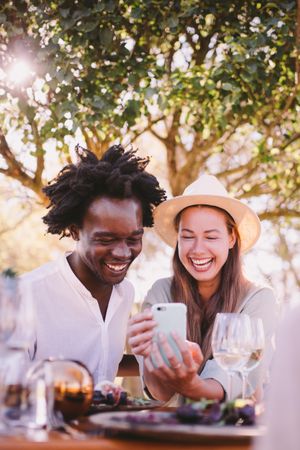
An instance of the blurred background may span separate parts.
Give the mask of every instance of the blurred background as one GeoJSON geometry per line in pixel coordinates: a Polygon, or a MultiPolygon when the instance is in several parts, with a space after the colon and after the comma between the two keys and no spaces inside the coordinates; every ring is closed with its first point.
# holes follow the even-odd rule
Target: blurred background
{"type": "MultiPolygon", "coordinates": [[[[47,235],[41,219],[46,211],[47,202],[41,188],[67,163],[74,161],[74,146],[79,143],[100,155],[113,143],[133,146],[142,156],[150,155],[149,171],[154,173],[170,196],[179,195],[201,172],[215,174],[233,195],[245,201],[255,209],[262,221],[263,233],[255,248],[244,257],[245,271],[251,279],[272,284],[283,305],[297,301],[300,282],[299,202],[300,170],[300,12],[296,1],[245,1],[143,0],[127,1],[105,0],[54,0],[50,2],[19,0],[1,0],[0,8],[0,271],[10,267],[21,274],[38,266],[74,246],[70,240],[47,235]]],[[[136,285],[136,302],[140,302],[155,279],[169,275],[172,251],[157,238],[153,231],[148,230],[145,236],[143,253],[131,268],[129,276],[136,285]]]]}

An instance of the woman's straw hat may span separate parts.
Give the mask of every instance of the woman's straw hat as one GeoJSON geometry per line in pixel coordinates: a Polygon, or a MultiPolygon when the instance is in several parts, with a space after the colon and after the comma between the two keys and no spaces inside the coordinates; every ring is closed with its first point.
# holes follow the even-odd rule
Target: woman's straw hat
{"type": "Polygon", "coordinates": [[[236,223],[241,239],[241,251],[245,252],[253,246],[259,237],[261,229],[260,220],[252,209],[242,202],[229,196],[228,192],[215,176],[209,175],[202,175],[185,189],[182,195],[175,197],[160,204],[154,211],[154,228],[163,241],[172,247],[175,247],[177,242],[177,234],[174,221],[179,212],[188,207],[194,205],[207,205],[221,208],[229,213],[236,223]]]}

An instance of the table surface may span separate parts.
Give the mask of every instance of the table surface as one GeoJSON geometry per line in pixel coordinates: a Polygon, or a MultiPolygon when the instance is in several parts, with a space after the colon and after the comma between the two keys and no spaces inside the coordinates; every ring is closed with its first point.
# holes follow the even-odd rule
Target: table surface
{"type": "Polygon", "coordinates": [[[111,438],[97,437],[91,438],[81,441],[72,439],[68,436],[63,436],[52,433],[47,442],[32,442],[19,437],[9,438],[0,438],[0,449],[7,450],[68,450],[75,449],[94,450],[98,449],[105,450],[139,450],[143,447],[143,450],[152,450],[155,446],[155,450],[189,449],[190,450],[198,449],[203,450],[251,450],[251,443],[215,443],[211,442],[207,443],[186,443],[180,442],[148,441],[130,438],[111,438]]]}
{"type": "Polygon", "coordinates": [[[190,442],[167,440],[132,437],[117,435],[108,437],[99,426],[91,423],[87,417],[79,420],[78,430],[87,432],[87,438],[83,440],[77,440],[66,434],[61,432],[53,431],[49,433],[43,431],[33,433],[31,437],[17,436],[5,437],[0,435],[0,450],[74,450],[78,449],[87,450],[139,450],[143,447],[143,450],[152,450],[155,446],[155,450],[169,450],[184,449],[193,450],[197,449],[202,450],[251,450],[252,445],[250,440],[237,441],[225,439],[225,440],[211,438],[197,442],[190,442]],[[88,433],[93,431],[93,436],[88,433]],[[41,438],[41,442],[37,440],[41,438]]]}

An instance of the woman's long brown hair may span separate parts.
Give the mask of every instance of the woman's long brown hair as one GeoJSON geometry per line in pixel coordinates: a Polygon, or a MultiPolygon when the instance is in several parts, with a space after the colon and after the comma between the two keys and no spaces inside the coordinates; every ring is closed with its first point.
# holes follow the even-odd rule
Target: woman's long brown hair
{"type": "MultiPolygon", "coordinates": [[[[221,280],[218,289],[209,300],[203,301],[198,290],[197,282],[184,267],[179,258],[178,249],[178,244],[176,247],[173,259],[173,269],[174,273],[171,286],[171,294],[174,302],[178,302],[185,303],[187,307],[187,338],[192,341],[200,345],[204,358],[201,369],[212,354],[211,345],[211,337],[214,320],[218,312],[235,312],[243,296],[247,290],[248,282],[243,275],[240,253],[240,237],[235,223],[232,217],[223,209],[206,205],[194,205],[197,206],[203,206],[217,210],[224,214],[227,228],[229,234],[235,233],[236,237],[236,241],[232,249],[229,249],[228,257],[224,265],[221,270],[221,280]]],[[[178,230],[182,210],[175,220],[175,225],[178,230]]]]}

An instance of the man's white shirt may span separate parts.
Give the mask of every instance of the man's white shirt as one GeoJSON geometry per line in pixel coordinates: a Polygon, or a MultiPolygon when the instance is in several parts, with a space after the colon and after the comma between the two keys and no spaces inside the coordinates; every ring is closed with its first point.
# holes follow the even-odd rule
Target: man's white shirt
{"type": "Polygon", "coordinates": [[[104,321],[97,301],[74,274],[69,265],[66,254],[55,261],[46,264],[26,274],[21,277],[21,293],[24,300],[30,295],[36,315],[35,336],[30,344],[29,353],[31,358],[40,360],[51,357],[78,360],[85,364],[93,375],[95,385],[104,379],[113,381],[117,373],[118,366],[122,358],[125,345],[128,320],[134,299],[134,288],[131,282],[125,278],[119,285],[114,285],[104,321]]]}

